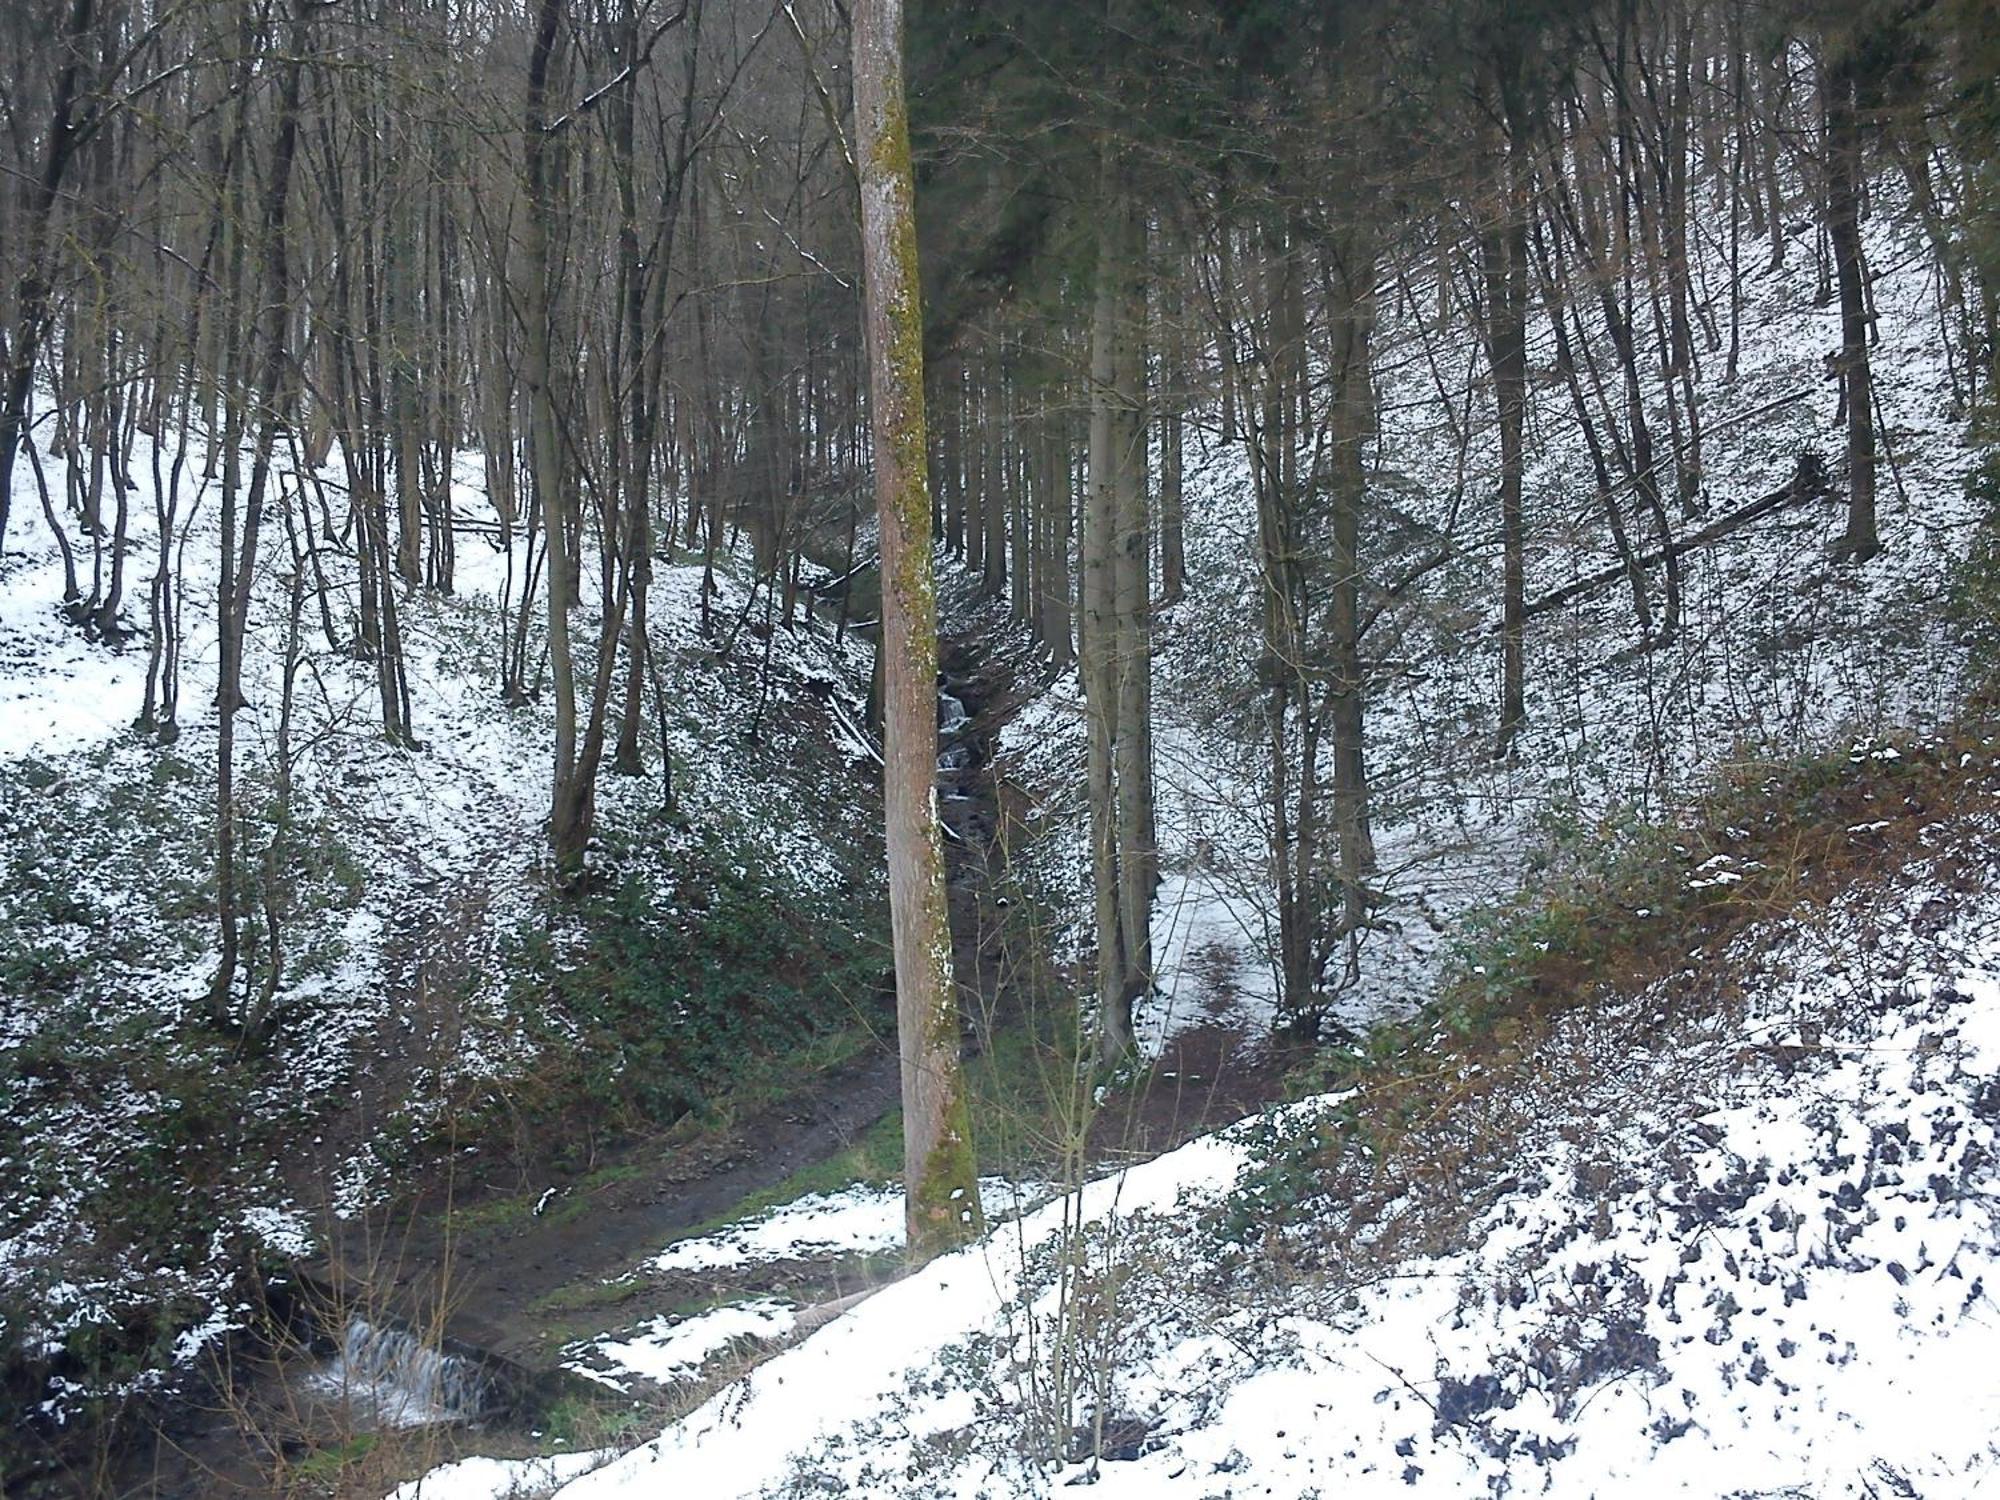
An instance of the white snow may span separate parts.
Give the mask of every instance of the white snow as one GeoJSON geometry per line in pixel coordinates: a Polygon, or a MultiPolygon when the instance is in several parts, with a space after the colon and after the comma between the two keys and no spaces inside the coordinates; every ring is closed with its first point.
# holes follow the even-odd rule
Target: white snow
{"type": "Polygon", "coordinates": [[[1324,1246],[1363,1243],[1401,1210],[1392,1202],[1371,1229],[1334,1201],[1238,1245],[1201,1214],[1262,1171],[1277,1139],[1368,1101],[1353,1095],[1290,1108],[1086,1187],[892,1287],[725,1390],[656,1440],[562,1491],[576,1500],[682,1492],[713,1497],[840,1493],[980,1497],[1047,1494],[1087,1477],[1103,1495],[1790,1495],[1975,1494],[2000,1469],[2000,1317],[1989,1292],[2000,1258],[2000,895],[1953,895],[1937,868],[1920,864],[1876,894],[1746,934],[1710,973],[1749,976],[1739,1007],[1662,987],[1568,1019],[1545,1044],[1548,1060],[1497,1113],[1516,1130],[1452,1188],[1473,1210],[1436,1253],[1329,1261],[1324,1246]],[[1070,1446],[1102,1417],[1112,1457],[1096,1463],[1070,1446]]]}
{"type": "Polygon", "coordinates": [[[1252,957],[1266,946],[1265,919],[1252,892],[1224,889],[1211,871],[1185,869],[1164,876],[1153,907],[1152,937],[1156,979],[1154,991],[1135,1004],[1134,1038],[1142,1056],[1157,1060],[1173,1038],[1196,1025],[1216,1025],[1253,1040],[1269,1033],[1278,1013],[1278,986],[1267,964],[1252,957]]]}
{"type": "Polygon", "coordinates": [[[268,1206],[257,1206],[245,1210],[241,1216],[242,1224],[268,1249],[276,1254],[292,1258],[304,1257],[313,1249],[314,1241],[304,1217],[297,1209],[268,1206]]]}
{"type": "MultiPolygon", "coordinates": [[[[772,1261],[884,1255],[901,1251],[905,1241],[905,1202],[902,1187],[858,1183],[835,1192],[810,1194],[718,1231],[677,1241],[646,1263],[645,1269],[655,1273],[713,1271],[772,1261]]],[[[980,1182],[981,1209],[991,1221],[1017,1214],[1024,1202],[1038,1202],[1047,1197],[1047,1189],[990,1176],[980,1182]]]]}
{"type": "Polygon", "coordinates": [[[774,1298],[765,1297],[727,1304],[682,1318],[663,1316],[650,1320],[626,1337],[599,1339],[567,1351],[566,1368],[623,1391],[626,1379],[634,1377],[664,1385],[698,1375],[710,1359],[740,1339],[775,1340],[789,1333],[795,1322],[794,1306],[774,1298]]]}
{"type": "MultiPolygon", "coordinates": [[[[1535,860],[1553,844],[1585,844],[1680,805],[1726,762],[1817,754],[1847,735],[1923,731],[1960,702],[1964,650],[1940,616],[1939,595],[1977,520],[1961,485],[1984,452],[1957,408],[1939,328],[1931,250],[1898,182],[1875,185],[1866,234],[1880,338],[1875,350],[1885,442],[1879,524],[1886,550],[1863,569],[1831,565],[1826,548],[1845,522],[1839,500],[1787,508],[1685,555],[1682,628],[1673,641],[1639,651],[1629,592],[1609,587],[1533,618],[1527,634],[1528,721],[1515,764],[1495,766],[1500,578],[1496,413],[1473,331],[1461,319],[1439,327],[1427,245],[1414,262],[1385,270],[1375,342],[1382,430],[1371,448],[1363,604],[1376,618],[1363,644],[1377,919],[1359,938],[1355,980],[1336,954],[1322,986],[1331,1019],[1352,1032],[1411,1013],[1450,963],[1466,918],[1536,880],[1535,860]],[[1384,590],[1442,550],[1446,560],[1393,600],[1384,590]],[[1433,357],[1448,361],[1451,411],[1441,399],[1433,357]]],[[[1186,1027],[1212,1024],[1260,1037],[1278,994],[1267,752],[1258,681],[1258,524],[1246,452],[1194,421],[1185,460],[1188,594],[1154,623],[1154,751],[1162,875],[1153,928],[1159,991],[1136,1016],[1143,1052],[1154,1056],[1186,1027]]],[[[1702,349],[1700,514],[1669,517],[1675,537],[1778,489],[1806,450],[1825,459],[1835,492],[1843,488],[1835,394],[1823,364],[1838,343],[1837,311],[1822,300],[1811,246],[1796,243],[1783,267],[1746,257],[1739,368],[1728,380],[1721,351],[1702,349]]],[[[1075,671],[1063,672],[1002,734],[1001,768],[1028,791],[1039,842],[1022,851],[1062,922],[1058,955],[1082,961],[1090,951],[1083,705],[1075,671]]],[[[1530,600],[1617,562],[1542,312],[1535,310],[1530,341],[1536,392],[1527,440],[1530,600]]],[[[1714,246],[1696,237],[1697,281],[1722,284],[1714,246]]],[[[1628,489],[1626,523],[1642,548],[1654,541],[1628,489]]],[[[1650,389],[1651,421],[1663,444],[1669,425],[1659,389],[1650,389]]],[[[1331,780],[1330,748],[1322,740],[1321,815],[1331,780]]],[[[1660,618],[1664,580],[1651,569],[1650,608],[1660,618]]]]}
{"type": "Polygon", "coordinates": [[[576,1477],[607,1461],[608,1453],[578,1453],[514,1460],[472,1457],[444,1465],[395,1489],[388,1500],[511,1500],[545,1494],[550,1487],[576,1477]]]}

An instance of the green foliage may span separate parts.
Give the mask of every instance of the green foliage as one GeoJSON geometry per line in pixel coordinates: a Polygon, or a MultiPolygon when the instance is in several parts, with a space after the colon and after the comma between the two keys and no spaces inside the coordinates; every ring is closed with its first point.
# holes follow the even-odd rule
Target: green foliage
{"type": "Polygon", "coordinates": [[[1591,823],[1559,804],[1543,818],[1538,845],[1525,864],[1530,886],[1518,898],[1471,913],[1453,942],[1454,978],[1445,985],[1422,1019],[1460,1038],[1484,1030],[1496,1015],[1519,1001],[1548,995],[1583,975],[1597,973],[1639,925],[1676,906],[1685,892],[1690,845],[1677,841],[1676,831],[1645,822],[1634,809],[1624,808],[1591,823]]]}
{"type": "Polygon", "coordinates": [[[580,1452],[625,1445],[632,1439],[659,1426],[659,1414],[644,1404],[632,1400],[574,1392],[561,1395],[542,1414],[540,1433],[546,1452],[580,1452]]]}
{"type": "MultiPolygon", "coordinates": [[[[210,812],[203,770],[171,751],[134,752],[113,744],[64,768],[30,758],[0,769],[0,888],[7,893],[0,923],[0,982],[10,993],[47,1004],[90,998],[109,976],[163,972],[208,952],[216,913],[210,812]]],[[[246,911],[259,909],[260,852],[267,838],[285,839],[285,907],[312,919],[288,936],[290,975],[324,970],[341,956],[333,919],[359,903],[367,874],[324,810],[296,797],[281,823],[269,777],[246,770],[242,791],[249,856],[240,861],[238,898],[246,911]]]]}
{"type": "MultiPolygon", "coordinates": [[[[257,1178],[296,1144],[299,1128],[288,1094],[267,1094],[269,1062],[190,1021],[184,977],[211,960],[215,915],[210,818],[205,771],[174,751],[116,743],[57,763],[28,759],[0,768],[0,988],[34,1024],[0,1054],[0,1238],[23,1225],[59,1224],[66,1244],[60,1262],[26,1277],[119,1287],[136,1267],[165,1285],[213,1273],[219,1261],[247,1265],[254,1251],[234,1219],[232,1186],[257,1178]]],[[[173,1339],[208,1310],[190,1299],[107,1292],[88,1310],[41,1298],[7,1317],[9,1348],[33,1347],[81,1389],[105,1389],[171,1361],[173,1339]]],[[[317,807],[295,802],[288,902],[297,917],[287,942],[293,979],[327,968],[340,956],[339,928],[364,888],[359,865],[317,807]]],[[[248,778],[245,806],[270,808],[270,787],[248,778]]],[[[245,820],[253,854],[271,829],[254,814],[245,820]]],[[[246,898],[256,907],[255,858],[245,861],[246,898]]]]}
{"type": "Polygon", "coordinates": [[[1994,347],[1994,319],[2000,315],[2000,29],[1994,26],[1990,0],[1946,0],[1934,14],[1944,31],[1942,42],[1953,86],[1947,122],[1962,170],[1964,186],[1956,226],[1975,286],[1972,295],[1982,303],[1978,315],[1985,338],[1985,391],[1975,419],[1990,433],[2000,432],[2000,394],[1994,383],[2000,372],[2000,347],[1994,347]]]}
{"type": "Polygon", "coordinates": [[[666,862],[643,862],[630,844],[612,849],[617,879],[583,893],[560,912],[560,926],[526,931],[506,967],[517,973],[515,998],[548,1067],[541,1081],[548,1106],[558,1113],[593,1112],[611,1129],[668,1123],[703,1107],[752,1073],[757,1061],[806,1049],[854,1026],[882,1025],[887,953],[863,914],[842,900],[817,897],[763,864],[750,842],[710,832],[666,862]]]}
{"type": "Polygon", "coordinates": [[[454,1205],[449,1213],[450,1232],[459,1238],[519,1229],[532,1219],[540,1218],[554,1226],[586,1218],[597,1206],[596,1193],[640,1175],[642,1168],[634,1162],[610,1164],[588,1173],[569,1184],[563,1194],[550,1202],[544,1190],[536,1189],[466,1205],[454,1205]]]}
{"type": "Polygon", "coordinates": [[[646,1289],[641,1281],[633,1275],[607,1280],[593,1276],[558,1287],[537,1297],[530,1305],[530,1310],[539,1315],[578,1314],[588,1326],[582,1332],[587,1335],[600,1333],[610,1324],[602,1310],[621,1306],[632,1301],[646,1289]]]}
{"type": "Polygon", "coordinates": [[[1354,1134],[1362,1117],[1351,1098],[1310,1114],[1302,1120],[1285,1112],[1263,1115],[1248,1128],[1243,1138],[1248,1163],[1231,1193],[1217,1207],[1214,1229],[1224,1242],[1245,1245],[1274,1226],[1296,1220],[1324,1201],[1328,1188],[1327,1164],[1354,1134]]]}
{"type": "MultiPolygon", "coordinates": [[[[984,1048],[967,1060],[965,1069],[974,1138],[983,1170],[1018,1178],[1059,1172],[1086,1112],[1091,1079],[1087,1060],[1092,1052],[1077,1007],[1058,994],[1040,997],[1008,1025],[991,1027],[984,1048]]],[[[1134,1058],[1120,1060],[1121,1076],[1096,1081],[1115,1089],[1137,1077],[1142,1067],[1134,1058]]]]}
{"type": "Polygon", "coordinates": [[[316,1489],[334,1490],[351,1470],[363,1465],[374,1452],[380,1440],[380,1433],[361,1432],[311,1449],[290,1468],[290,1478],[298,1484],[316,1489]]]}

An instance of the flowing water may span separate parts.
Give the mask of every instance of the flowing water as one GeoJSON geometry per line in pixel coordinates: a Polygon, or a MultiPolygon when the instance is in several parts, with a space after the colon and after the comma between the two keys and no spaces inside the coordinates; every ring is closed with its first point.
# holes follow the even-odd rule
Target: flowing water
{"type": "Polygon", "coordinates": [[[442,1351],[403,1328],[354,1318],[346,1325],[339,1352],[307,1380],[316,1392],[343,1402],[358,1426],[409,1427],[477,1420],[499,1404],[487,1373],[477,1360],[442,1351]]]}

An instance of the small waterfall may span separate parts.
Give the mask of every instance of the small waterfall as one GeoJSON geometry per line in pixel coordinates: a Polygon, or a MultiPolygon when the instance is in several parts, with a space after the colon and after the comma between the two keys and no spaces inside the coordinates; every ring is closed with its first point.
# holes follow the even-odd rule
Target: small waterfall
{"type": "Polygon", "coordinates": [[[940,689],[938,694],[940,750],[938,764],[940,770],[950,771],[968,768],[973,763],[973,750],[959,738],[973,722],[962,700],[950,692],[940,689]]]}
{"type": "Polygon", "coordinates": [[[312,1382],[320,1390],[345,1400],[351,1408],[382,1426],[410,1427],[477,1419],[495,1403],[486,1373],[476,1360],[439,1351],[403,1328],[352,1318],[346,1326],[339,1354],[312,1382]]]}

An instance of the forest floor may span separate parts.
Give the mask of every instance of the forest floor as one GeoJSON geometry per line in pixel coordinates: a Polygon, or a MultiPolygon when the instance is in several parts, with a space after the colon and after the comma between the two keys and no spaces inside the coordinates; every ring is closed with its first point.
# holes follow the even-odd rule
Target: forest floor
{"type": "MultiPolygon", "coordinates": [[[[743,1259],[673,1253],[800,1200],[840,1212],[884,1207],[901,1159],[894,1036],[873,1035],[840,1060],[663,1133],[598,1152],[585,1172],[560,1173],[533,1139],[483,1142],[438,1164],[414,1191],[356,1221],[325,1212],[314,1227],[324,1252],[303,1269],[314,1328],[405,1325],[526,1385],[525,1421],[383,1431],[365,1412],[299,1395],[327,1365],[323,1339],[259,1355],[213,1405],[191,1405],[131,1469],[127,1492],[157,1495],[285,1492],[285,1455],[353,1455],[336,1489],[364,1492],[469,1453],[504,1455],[598,1446],[656,1427],[903,1271],[898,1244],[816,1246],[743,1259]]],[[[962,625],[944,641],[940,783],[956,965],[968,1027],[967,1052],[987,1136],[982,1153],[988,1211],[1004,1216],[1038,1202],[1061,1173],[1066,1138],[1081,1148],[1068,1170],[1092,1174],[1164,1152],[1279,1098],[1288,1058],[1231,1008],[1235,958],[1218,947],[1205,974],[1206,1015],[1172,1035],[1151,1068],[1093,1096],[1072,1035],[1051,1035],[1047,1018],[1069,1013],[1076,974],[1048,952],[1052,926],[1022,874],[1033,797],[995,762],[999,733],[1035,692],[1036,666],[1024,637],[962,625]]],[[[446,1001],[484,903],[476,880],[460,880],[388,935],[395,1015],[446,1001]]],[[[382,1091],[409,1087],[424,1061],[383,1037],[384,1067],[291,1169],[302,1201],[365,1140],[382,1091]]]]}
{"type": "MultiPolygon", "coordinates": [[[[1119,1495],[1371,1493],[1971,1494],[1996,1473],[1991,1368],[1995,1130],[2000,1121],[2000,911],[1992,862],[1996,739],[1984,728],[1856,750],[1728,788],[1614,879],[1549,890],[1550,904],[1596,935],[1591,963],[1559,945],[1520,942],[1475,1025],[1438,1008],[1348,1085],[1101,1181],[898,1284],[568,1492],[594,1499],[657,1494],[662,1480],[703,1495],[1042,1496],[1076,1484],[1119,1495]]],[[[488,1474],[444,1471],[422,1498],[507,1494],[488,1474]]]]}

